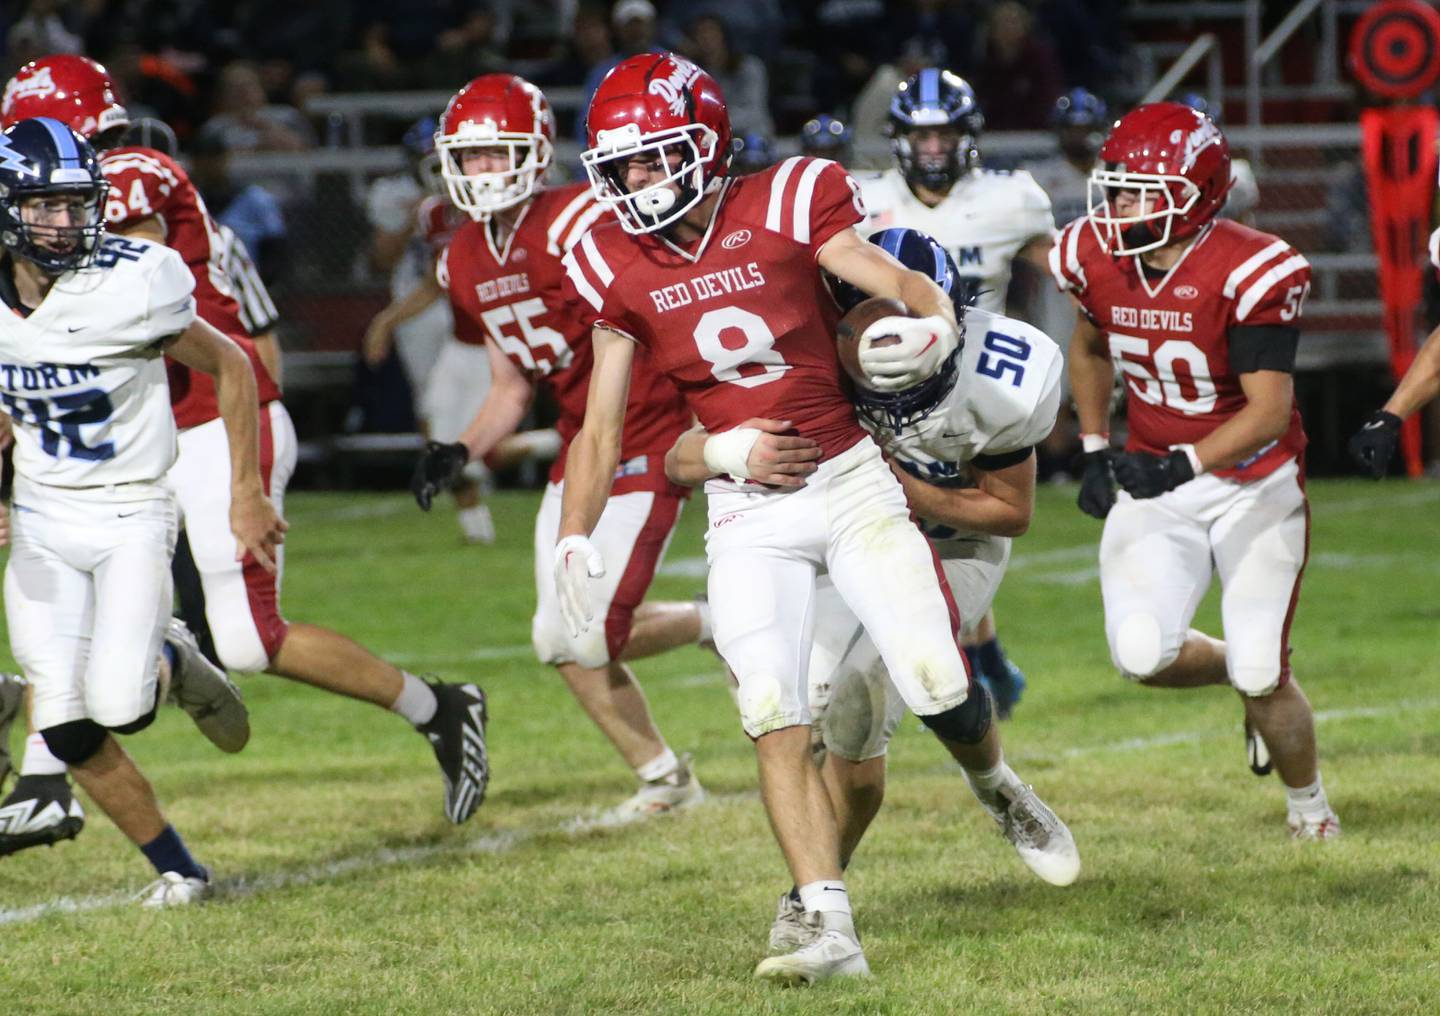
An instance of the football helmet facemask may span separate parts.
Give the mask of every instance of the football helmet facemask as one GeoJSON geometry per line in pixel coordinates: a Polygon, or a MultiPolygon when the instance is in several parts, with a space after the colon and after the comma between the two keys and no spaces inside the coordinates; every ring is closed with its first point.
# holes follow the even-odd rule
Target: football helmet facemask
{"type": "Polygon", "coordinates": [[[726,106],[718,82],[696,65],[674,54],[643,54],[626,59],[611,70],[598,87],[585,116],[588,147],[580,157],[597,199],[614,211],[623,229],[632,234],[652,233],[669,228],[724,182],[732,156],[731,127],[726,106]],[[661,167],[663,175],[632,191],[626,180],[627,168],[636,158],[661,167]]]}
{"type": "Polygon", "coordinates": [[[104,207],[109,188],[92,146],[76,132],[57,120],[42,117],[22,120],[0,133],[0,243],[10,252],[56,275],[88,265],[95,255],[104,227],[104,207]]]}
{"type": "Polygon", "coordinates": [[[1231,187],[1231,162],[1227,140],[1209,117],[1181,103],[1162,102],[1140,106],[1119,120],[1099,150],[1100,163],[1089,177],[1088,219],[1102,247],[1114,255],[1140,255],[1196,233],[1217,215],[1231,187]],[[1122,191],[1134,195],[1133,213],[1121,215],[1115,205],[1122,191]]]}
{"type": "Polygon", "coordinates": [[[896,162],[909,184],[942,194],[948,192],[959,177],[979,165],[978,140],[984,124],[984,118],[970,85],[956,74],[939,68],[925,68],[901,83],[888,108],[887,128],[896,162]],[[939,132],[940,149],[932,152],[920,132],[939,132]]]}
{"type": "Polygon", "coordinates": [[[532,196],[552,161],[556,126],[549,103],[537,87],[514,74],[487,74],[471,81],[450,100],[435,133],[435,148],[440,158],[440,172],[454,205],[478,221],[488,220],[494,213],[516,206],[532,196]],[[464,163],[465,153],[473,148],[503,153],[504,169],[466,173],[464,163]]]}

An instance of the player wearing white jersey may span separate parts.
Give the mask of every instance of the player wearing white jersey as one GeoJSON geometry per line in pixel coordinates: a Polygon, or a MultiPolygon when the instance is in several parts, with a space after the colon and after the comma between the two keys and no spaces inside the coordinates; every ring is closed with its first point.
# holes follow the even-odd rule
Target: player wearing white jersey
{"type": "MultiPolygon", "coordinates": [[[[1014,261],[1021,256],[1046,272],[1045,258],[1054,229],[1050,200],[1028,173],[990,170],[981,165],[978,141],[985,120],[968,83],[949,71],[928,67],[901,83],[890,105],[888,126],[897,166],[880,174],[859,178],[867,216],[862,233],[901,227],[918,230],[934,238],[947,250],[959,271],[957,303],[1003,315],[1014,261]]],[[[962,638],[970,668],[993,693],[1000,718],[1008,718],[1026,685],[1022,672],[1006,656],[997,637],[993,616],[988,614],[962,638]]]]}
{"type": "MultiPolygon", "coordinates": [[[[1035,446],[1047,436],[1055,421],[1064,366],[1059,346],[1032,325],[961,304],[957,306],[965,342],[935,375],[901,392],[881,393],[870,390],[866,378],[852,377],[860,420],[885,451],[915,513],[934,546],[963,622],[971,627],[987,614],[1009,559],[1011,538],[1027,530],[1035,498],[1035,446]]],[[[813,610],[814,639],[808,665],[808,690],[817,746],[825,749],[825,782],[838,820],[841,863],[847,865],[883,800],[886,749],[906,710],[875,644],[832,583],[824,577],[818,582],[813,610]]],[[[1067,828],[1004,763],[997,742],[992,764],[985,770],[963,770],[978,798],[1028,865],[1050,883],[1067,886],[1079,875],[1079,855],[1067,828]],[[999,785],[1010,808],[997,807],[988,791],[999,785]]],[[[937,241],[915,230],[895,229],[872,235],[869,240],[908,266],[931,274],[946,293],[960,292],[959,273],[937,241]]],[[[775,953],[787,952],[809,941],[819,928],[793,889],[781,898],[769,944],[775,953]]],[[[694,483],[709,473],[704,464],[705,431],[693,431],[682,437],[666,461],[673,480],[694,483]]],[[[807,450],[802,438],[767,434],[764,439],[793,456],[807,450]]],[[[866,294],[842,283],[835,293],[842,309],[856,305],[866,294]]]]}
{"type": "Polygon", "coordinates": [[[237,751],[248,737],[248,724],[229,685],[214,686],[215,671],[195,664],[194,642],[178,648],[165,638],[171,603],[170,559],[179,522],[174,498],[161,481],[177,455],[163,353],[214,376],[227,429],[233,478],[232,528],[241,548],[271,565],[285,528],[259,483],[255,381],[244,353],[195,316],[192,276],[178,255],[159,245],[103,236],[102,214],[108,186],[89,143],[58,121],[40,118],[20,121],[0,135],[0,297],[9,313],[0,312],[0,400],[14,425],[14,518],[3,512],[0,541],[12,544],[3,587],[12,650],[33,688],[33,723],[56,758],[69,765],[79,783],[154,865],[161,878],[145,893],[146,906],[189,903],[209,893],[208,876],[158,809],[153,789],[112,735],[136,733],[150,724],[161,699],[195,679],[222,693],[206,705],[224,712],[196,720],[220,747],[237,751]]]}
{"type": "Polygon", "coordinates": [[[891,103],[888,125],[897,165],[880,173],[857,176],[868,219],[859,227],[863,234],[894,227],[917,229],[933,237],[949,252],[960,273],[960,300],[1003,315],[1014,259],[1024,256],[1042,270],[1055,225],[1049,198],[1027,172],[986,169],[979,160],[978,137],[984,121],[970,86],[958,76],[937,68],[924,69],[902,83],[891,103]]]}

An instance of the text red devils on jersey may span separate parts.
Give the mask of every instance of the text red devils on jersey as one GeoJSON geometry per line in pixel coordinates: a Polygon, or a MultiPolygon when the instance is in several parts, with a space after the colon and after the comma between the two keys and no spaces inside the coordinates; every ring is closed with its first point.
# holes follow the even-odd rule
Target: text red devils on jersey
{"type": "MultiPolygon", "coordinates": [[[[256,377],[259,400],[262,405],[281,397],[279,389],[263,365],[240,318],[240,307],[222,267],[224,245],[202,199],[183,169],[163,152],[141,147],[121,147],[101,153],[100,164],[111,187],[106,209],[107,226],[118,232],[146,218],[157,217],[165,231],[164,242],[182,256],[196,281],[195,295],[199,316],[238,343],[250,358],[256,377]]],[[[178,428],[189,428],[219,417],[214,383],[210,375],[191,370],[166,357],[173,410],[178,428]]]]}
{"type": "Polygon", "coordinates": [[[854,445],[864,436],[841,382],[834,337],[839,314],[822,280],[815,256],[829,239],[865,218],[856,185],[838,163],[795,156],[768,170],[728,181],[710,229],[691,255],[655,235],[630,236],[616,222],[595,226],[566,256],[566,293],[578,295],[586,320],[632,337],[674,381],[704,426],[713,433],[732,429],[753,416],[792,420],[799,434],[817,441],[826,459],[854,445]]]}
{"type": "MultiPolygon", "coordinates": [[[[495,250],[483,222],[466,221],[456,232],[437,266],[437,276],[451,296],[457,340],[473,344],[494,343],[526,376],[549,384],[558,404],[562,452],[549,472],[552,483],[563,479],[565,455],[583,420],[593,359],[590,327],[564,299],[562,254],[604,213],[584,183],[542,190],[527,205],[504,250],[495,250]]],[[[619,470],[612,491],[617,494],[640,490],[687,492],[668,483],[662,460],[678,435],[690,426],[690,413],[672,384],[643,356],[637,358],[632,371],[619,470]]]]}
{"type": "MultiPolygon", "coordinates": [[[[1137,256],[1114,257],[1102,249],[1087,219],[1081,217],[1063,229],[1050,253],[1050,268],[1060,288],[1075,293],[1091,320],[1106,333],[1116,369],[1125,374],[1130,396],[1128,449],[1163,454],[1174,444],[1194,444],[1247,405],[1238,375],[1230,368],[1228,332],[1234,326],[1282,325],[1297,327],[1311,275],[1309,263],[1284,241],[1226,219],[1219,219],[1205,229],[1166,276],[1158,280],[1143,277],[1137,256]]],[[[1307,444],[1298,409],[1292,408],[1290,425],[1282,437],[1232,469],[1216,470],[1217,475],[1247,479],[1263,476],[1299,454],[1307,444]]]]}

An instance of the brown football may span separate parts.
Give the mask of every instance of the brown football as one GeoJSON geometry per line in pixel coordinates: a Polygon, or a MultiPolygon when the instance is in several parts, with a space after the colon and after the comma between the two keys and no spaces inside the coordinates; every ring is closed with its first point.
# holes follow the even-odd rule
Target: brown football
{"type": "MultiPolygon", "coordinates": [[[[916,317],[900,300],[882,297],[870,297],[856,305],[842,317],[837,326],[837,343],[839,359],[846,372],[855,383],[867,389],[871,388],[858,361],[858,348],[861,337],[867,328],[880,318],[893,316],[916,317]]],[[[883,337],[872,342],[873,346],[883,346],[899,340],[883,337]]]]}

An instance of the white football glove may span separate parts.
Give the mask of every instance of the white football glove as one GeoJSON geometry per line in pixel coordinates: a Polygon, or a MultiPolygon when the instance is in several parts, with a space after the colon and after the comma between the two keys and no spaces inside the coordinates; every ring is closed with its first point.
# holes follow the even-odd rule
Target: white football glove
{"type": "Polygon", "coordinates": [[[605,567],[602,555],[586,536],[572,535],[559,541],[555,549],[554,576],[560,608],[572,638],[578,638],[595,616],[589,586],[589,580],[605,576],[605,567]]]}
{"type": "Polygon", "coordinates": [[[875,389],[880,391],[893,392],[909,388],[934,375],[958,345],[960,336],[956,326],[940,314],[923,318],[913,318],[894,316],[881,318],[872,323],[862,335],[858,353],[859,363],[875,389]],[[871,343],[884,336],[897,336],[900,342],[877,348],[871,343]]]}

